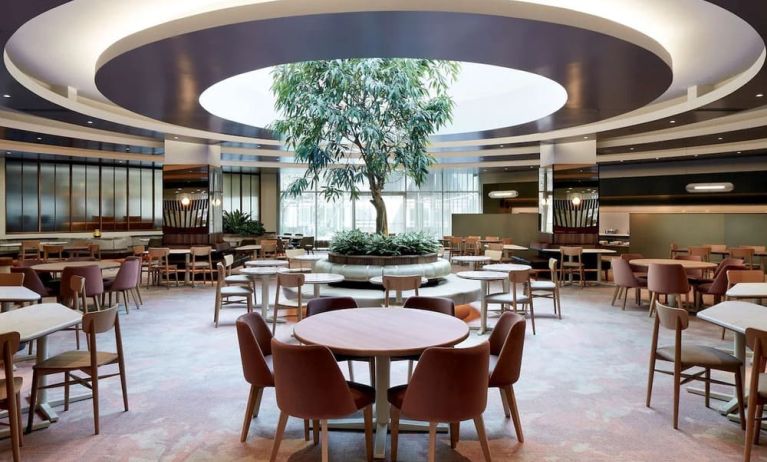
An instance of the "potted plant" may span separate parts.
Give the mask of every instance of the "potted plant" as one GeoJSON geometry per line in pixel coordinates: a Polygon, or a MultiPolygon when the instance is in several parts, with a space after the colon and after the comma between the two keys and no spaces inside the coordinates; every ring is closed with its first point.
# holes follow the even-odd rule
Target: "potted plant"
{"type": "Polygon", "coordinates": [[[229,235],[229,237],[257,237],[265,234],[265,229],[263,225],[260,221],[252,219],[250,213],[245,213],[239,210],[235,210],[230,212],[223,211],[223,227],[224,233],[229,235]]]}

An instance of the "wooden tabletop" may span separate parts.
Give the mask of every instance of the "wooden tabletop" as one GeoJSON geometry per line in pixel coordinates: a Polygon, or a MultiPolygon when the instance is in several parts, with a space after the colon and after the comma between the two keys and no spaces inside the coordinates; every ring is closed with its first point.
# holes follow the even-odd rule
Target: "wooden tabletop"
{"type": "Polygon", "coordinates": [[[245,261],[245,266],[250,267],[271,267],[288,266],[289,264],[288,260],[265,259],[261,259],[257,260],[245,261]]]}
{"type": "Polygon", "coordinates": [[[341,282],[345,279],[343,275],[334,273],[304,273],[304,284],[325,284],[341,282]]]}
{"type": "Polygon", "coordinates": [[[169,254],[172,255],[186,255],[191,254],[191,249],[187,248],[188,249],[176,248],[171,248],[173,249],[169,249],[169,254]]]}
{"type": "Polygon", "coordinates": [[[666,265],[674,264],[683,266],[686,269],[709,269],[716,268],[718,264],[708,262],[684,260],[668,259],[632,259],[629,263],[636,266],[647,267],[652,264],[668,264],[666,265]]]}
{"type": "Polygon", "coordinates": [[[16,302],[37,301],[42,297],[37,293],[23,286],[0,286],[0,302],[16,302]]]}
{"type": "Polygon", "coordinates": [[[43,303],[0,314],[0,333],[16,331],[20,333],[21,341],[29,341],[77,324],[82,321],[82,314],[63,305],[56,303],[43,303]]]}
{"type": "Polygon", "coordinates": [[[302,343],[324,345],[330,348],[334,353],[355,356],[405,356],[418,354],[430,347],[455,345],[468,337],[469,333],[468,325],[457,318],[443,314],[422,310],[399,308],[359,308],[327,312],[305,318],[294,326],[294,335],[302,343]]]}
{"type": "Polygon", "coordinates": [[[474,280],[503,280],[509,277],[506,273],[491,271],[462,271],[455,274],[460,278],[474,280]]]}
{"type": "Polygon", "coordinates": [[[503,246],[503,250],[520,250],[518,251],[528,250],[528,248],[526,247],[513,244],[506,244],[503,246]]]}
{"type": "Polygon", "coordinates": [[[111,260],[98,260],[94,261],[64,261],[45,263],[32,266],[32,269],[39,272],[63,272],[64,268],[69,267],[78,267],[98,265],[102,269],[110,269],[119,268],[121,264],[119,261],[111,260]]]}
{"type": "Polygon", "coordinates": [[[529,265],[517,264],[490,264],[482,267],[483,270],[487,271],[504,272],[506,273],[511,272],[531,270],[533,268],[529,265]]]}
{"type": "Polygon", "coordinates": [[[748,302],[736,301],[726,301],[703,310],[697,313],[697,317],[704,320],[741,334],[743,334],[747,328],[755,328],[763,330],[767,330],[767,307],[748,302]]]}
{"type": "Polygon", "coordinates": [[[762,283],[737,283],[726,292],[726,296],[737,298],[767,298],[767,281],[762,283]]]}

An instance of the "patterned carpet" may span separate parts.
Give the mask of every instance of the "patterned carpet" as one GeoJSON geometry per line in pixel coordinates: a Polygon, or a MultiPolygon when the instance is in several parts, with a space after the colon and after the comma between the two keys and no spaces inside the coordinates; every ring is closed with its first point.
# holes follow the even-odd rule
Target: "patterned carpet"
{"type": "MultiPolygon", "coordinates": [[[[644,406],[648,351],[652,326],[645,307],[630,307],[624,312],[609,305],[611,288],[563,289],[563,320],[554,319],[549,300],[538,303],[537,335],[533,336],[528,325],[522,375],[516,389],[526,441],[518,445],[510,421],[504,418],[498,393],[490,393],[485,418],[493,460],[548,461],[721,461],[742,459],[743,433],[738,425],[705,406],[702,396],[682,393],[679,431],[671,429],[672,387],[670,376],[656,376],[652,410],[644,406]]],[[[127,362],[130,412],[122,412],[118,379],[102,381],[101,435],[93,436],[91,401],[76,402],[49,428],[24,436],[23,458],[27,461],[237,461],[268,460],[277,418],[273,389],[264,393],[261,415],[254,420],[246,444],[239,443],[239,431],[249,388],[242,377],[233,320],[245,310],[224,310],[220,328],[212,328],[213,289],[209,288],[153,289],[144,292],[145,306],[121,318],[127,362]]],[[[482,461],[474,427],[469,421],[461,426],[461,440],[456,451],[450,449],[447,434],[438,436],[437,461],[482,461]]],[[[304,441],[301,421],[290,419],[279,460],[320,461],[320,449],[304,441]]],[[[334,431],[330,435],[330,458],[339,461],[363,461],[365,452],[362,433],[334,431]]],[[[721,341],[719,328],[693,318],[685,339],[727,348],[731,347],[731,338],[721,341]]],[[[405,434],[400,437],[399,461],[426,460],[427,437],[423,434],[405,434]]],[[[74,347],[73,332],[55,333],[49,342],[53,353],[74,347]]],[[[392,384],[405,382],[406,366],[402,361],[393,372],[392,384]]],[[[21,363],[19,373],[25,377],[25,395],[31,380],[29,363],[21,363]]],[[[0,460],[10,459],[8,440],[0,440],[0,460]]],[[[366,367],[361,364],[355,369],[358,381],[368,382],[366,367]]],[[[767,460],[767,450],[757,447],[753,460],[767,460]]],[[[279,326],[278,337],[289,336],[289,325],[279,326]]],[[[474,333],[467,342],[481,341],[474,333]]]]}

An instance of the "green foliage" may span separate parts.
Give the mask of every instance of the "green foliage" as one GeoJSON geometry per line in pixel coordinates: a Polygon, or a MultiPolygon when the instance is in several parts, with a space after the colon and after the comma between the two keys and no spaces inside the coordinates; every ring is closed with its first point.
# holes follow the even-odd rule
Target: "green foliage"
{"type": "Polygon", "coordinates": [[[223,211],[223,228],[225,233],[236,234],[246,236],[259,236],[265,234],[265,229],[262,223],[259,221],[252,219],[250,213],[244,213],[238,209],[231,212],[223,211]]]}
{"type": "Polygon", "coordinates": [[[426,233],[418,232],[406,233],[393,236],[365,233],[356,229],[336,233],[330,243],[329,248],[331,252],[344,255],[364,255],[387,256],[410,255],[421,255],[437,252],[439,247],[438,241],[426,233]]]}
{"type": "MultiPolygon", "coordinates": [[[[426,150],[430,136],[451,119],[454,103],[447,93],[448,86],[457,73],[459,64],[453,62],[418,59],[349,59],[295,63],[278,66],[274,69],[272,90],[276,97],[275,109],[282,113],[284,118],[275,122],[271,127],[295,153],[296,162],[308,164],[304,176],[290,184],[284,194],[295,198],[310,187],[318,187],[325,199],[334,200],[349,192],[355,200],[359,195],[361,185],[367,182],[374,199],[379,199],[387,178],[395,171],[402,171],[419,186],[426,180],[429,168],[436,160],[426,150]]],[[[382,200],[373,201],[379,217],[385,217],[385,207],[382,200]]],[[[378,220],[377,232],[385,234],[385,220],[378,220]]]]}

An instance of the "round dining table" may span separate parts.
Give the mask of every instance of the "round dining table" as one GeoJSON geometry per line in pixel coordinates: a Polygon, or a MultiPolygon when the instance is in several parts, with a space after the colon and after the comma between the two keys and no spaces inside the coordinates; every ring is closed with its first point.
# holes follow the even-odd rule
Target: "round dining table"
{"type": "Polygon", "coordinates": [[[508,281],[508,277],[507,273],[494,271],[463,271],[456,274],[457,277],[464,279],[480,281],[481,287],[480,297],[481,311],[481,320],[479,334],[484,334],[487,330],[487,314],[488,310],[486,298],[488,291],[488,285],[490,281],[508,281]]]}
{"type": "Polygon", "coordinates": [[[320,289],[321,285],[341,282],[345,279],[343,275],[334,273],[304,273],[304,284],[313,286],[313,294],[314,298],[320,298],[320,289]]]}
{"type": "Polygon", "coordinates": [[[120,268],[121,262],[114,260],[96,260],[94,261],[63,261],[51,262],[34,265],[30,268],[38,272],[43,272],[58,273],[63,272],[65,267],[80,267],[98,265],[102,270],[120,268]]]}
{"type": "Polygon", "coordinates": [[[270,279],[282,270],[276,266],[271,266],[269,267],[247,267],[240,269],[239,274],[245,275],[252,280],[259,280],[261,287],[261,313],[263,318],[267,320],[267,313],[269,305],[270,291],[270,279]]]}
{"type": "Polygon", "coordinates": [[[247,267],[281,267],[288,266],[289,264],[288,260],[266,259],[258,259],[254,260],[246,261],[244,265],[247,267]]]}
{"type": "MultiPolygon", "coordinates": [[[[306,344],[324,345],[337,354],[360,357],[375,357],[376,381],[374,458],[384,458],[389,419],[389,407],[387,392],[390,386],[390,369],[391,357],[418,355],[428,348],[453,346],[465,340],[469,334],[469,327],[458,318],[425,310],[398,308],[360,308],[327,312],[305,318],[294,326],[293,332],[296,339],[306,344]]],[[[361,422],[354,422],[353,426],[344,428],[363,429],[361,422]]]]}
{"type": "Polygon", "coordinates": [[[489,262],[493,260],[487,256],[472,256],[456,256],[451,258],[453,262],[465,263],[469,263],[471,270],[475,270],[477,265],[477,264],[489,262]]]}
{"type": "Polygon", "coordinates": [[[684,269],[690,269],[692,270],[697,269],[704,270],[713,269],[717,267],[716,263],[701,261],[682,260],[672,259],[660,259],[644,258],[642,259],[633,259],[629,261],[630,264],[642,267],[648,267],[652,264],[675,264],[683,266],[684,269]]]}

